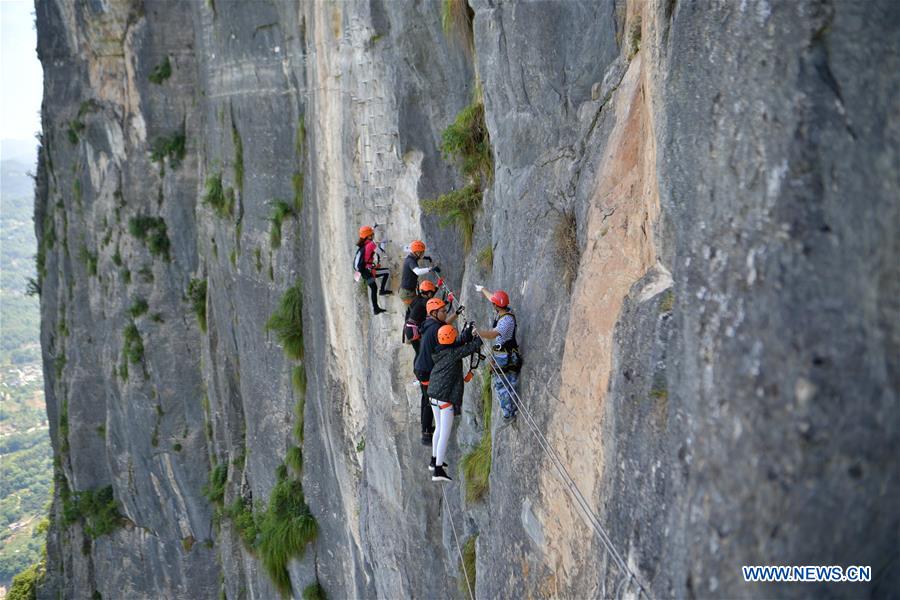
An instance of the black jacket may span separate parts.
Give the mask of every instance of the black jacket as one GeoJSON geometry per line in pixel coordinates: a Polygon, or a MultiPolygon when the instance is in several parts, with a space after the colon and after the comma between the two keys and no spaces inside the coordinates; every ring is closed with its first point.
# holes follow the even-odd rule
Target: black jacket
{"type": "Polygon", "coordinates": [[[434,366],[431,372],[428,393],[429,397],[438,400],[452,403],[457,415],[462,404],[464,380],[463,365],[463,359],[477,351],[481,345],[480,337],[473,340],[461,341],[449,346],[438,345],[433,355],[434,366]]]}
{"type": "Polygon", "coordinates": [[[427,380],[433,366],[432,354],[437,344],[437,330],[446,323],[429,316],[425,320],[420,329],[421,336],[419,353],[414,363],[414,371],[417,376],[423,377],[427,380]]]}
{"type": "Polygon", "coordinates": [[[401,278],[401,288],[415,292],[418,284],[418,276],[413,269],[419,267],[419,259],[416,258],[414,254],[410,253],[404,260],[401,278]]]}

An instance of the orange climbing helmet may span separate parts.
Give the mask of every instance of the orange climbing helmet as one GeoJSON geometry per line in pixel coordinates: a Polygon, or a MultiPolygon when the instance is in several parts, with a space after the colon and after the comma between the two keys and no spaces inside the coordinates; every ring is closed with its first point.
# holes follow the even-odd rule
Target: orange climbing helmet
{"type": "Polygon", "coordinates": [[[438,298],[432,298],[427,301],[426,306],[426,310],[427,314],[431,314],[434,311],[444,307],[446,304],[442,299],[438,298]]]}
{"type": "Polygon", "coordinates": [[[363,239],[374,235],[374,230],[371,226],[366,225],[359,227],[359,238],[363,239]]]}
{"type": "Polygon", "coordinates": [[[453,344],[456,340],[457,336],[457,331],[453,325],[444,325],[437,331],[437,339],[440,344],[445,345],[453,344]]]}
{"type": "Polygon", "coordinates": [[[425,292],[435,292],[437,289],[435,285],[432,281],[428,280],[423,280],[419,285],[420,293],[425,292]]]}
{"type": "Polygon", "coordinates": [[[424,252],[426,249],[426,245],[420,240],[413,240],[410,244],[410,252],[424,252]]]}
{"type": "Polygon", "coordinates": [[[501,308],[506,308],[509,304],[509,299],[508,294],[502,290],[498,290],[490,297],[490,301],[495,305],[501,308]]]}

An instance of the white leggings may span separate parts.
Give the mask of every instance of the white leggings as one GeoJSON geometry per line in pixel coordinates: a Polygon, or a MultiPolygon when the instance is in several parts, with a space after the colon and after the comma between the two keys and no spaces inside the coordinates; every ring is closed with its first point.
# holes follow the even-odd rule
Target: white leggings
{"type": "Polygon", "coordinates": [[[445,462],[445,458],[453,423],[453,404],[431,399],[431,408],[434,416],[435,424],[435,428],[432,440],[432,454],[435,458],[436,465],[440,466],[445,462]]]}

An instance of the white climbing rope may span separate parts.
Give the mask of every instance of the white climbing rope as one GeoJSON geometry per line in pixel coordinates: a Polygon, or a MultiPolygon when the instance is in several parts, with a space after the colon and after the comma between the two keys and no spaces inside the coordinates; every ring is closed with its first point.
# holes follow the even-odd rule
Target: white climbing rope
{"type": "MultiPolygon", "coordinates": [[[[522,402],[518,394],[498,363],[492,349],[488,349],[488,356],[490,368],[500,379],[518,408],[525,417],[526,422],[532,430],[538,442],[557,470],[564,483],[600,539],[607,552],[616,564],[627,581],[633,581],[637,586],[638,597],[644,596],[651,599],[649,594],[613,544],[609,535],[605,530],[582,493],[568,472],[558,455],[540,430],[531,414],[522,402]]],[[[621,581],[617,590],[621,592],[621,581]]]]}
{"type": "Polygon", "coordinates": [[[452,516],[452,511],[444,489],[444,485],[440,484],[441,491],[444,499],[444,503],[447,509],[447,513],[450,520],[455,542],[465,578],[466,580],[467,588],[470,600],[474,600],[474,596],[464,559],[452,516]]]}

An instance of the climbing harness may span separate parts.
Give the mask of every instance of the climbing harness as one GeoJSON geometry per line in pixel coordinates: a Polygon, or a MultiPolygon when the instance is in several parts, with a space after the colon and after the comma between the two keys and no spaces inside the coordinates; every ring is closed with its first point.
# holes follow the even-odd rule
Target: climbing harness
{"type": "MultiPolygon", "coordinates": [[[[491,350],[487,355],[490,366],[494,374],[498,376],[516,405],[517,409],[521,411],[542,449],[548,456],[571,494],[600,539],[608,554],[619,569],[623,577],[623,581],[632,582],[637,586],[638,597],[652,598],[640,581],[613,544],[609,535],[605,530],[592,510],[589,504],[557,454],[537,425],[532,414],[523,404],[517,392],[505,374],[491,350]]],[[[621,590],[622,582],[620,581],[616,595],[617,599],[621,590]]]]}
{"type": "Polygon", "coordinates": [[[454,536],[455,542],[465,578],[466,580],[467,588],[470,600],[474,600],[474,596],[469,577],[466,567],[458,537],[452,515],[452,511],[443,485],[440,485],[445,505],[447,508],[447,513],[450,521],[454,536]]]}

